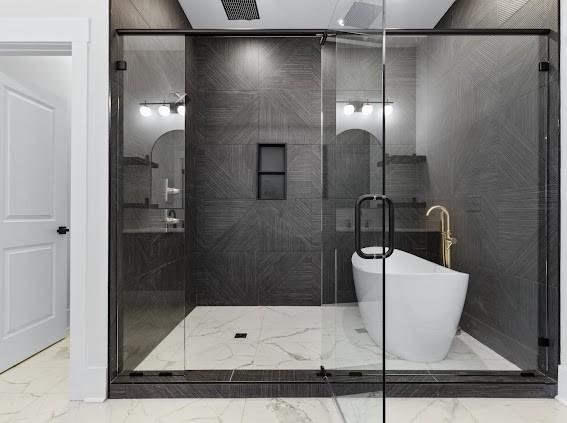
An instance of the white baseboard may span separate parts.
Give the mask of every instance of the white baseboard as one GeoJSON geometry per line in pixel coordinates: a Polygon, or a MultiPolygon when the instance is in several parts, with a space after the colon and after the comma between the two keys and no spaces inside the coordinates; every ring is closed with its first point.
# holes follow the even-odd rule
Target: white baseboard
{"type": "Polygon", "coordinates": [[[567,406],[567,365],[560,365],[558,369],[558,394],[556,398],[558,401],[567,406]]]}
{"type": "Polygon", "coordinates": [[[82,394],[82,398],[74,398],[72,399],[82,400],[86,402],[102,402],[106,400],[107,396],[107,366],[102,367],[88,367],[83,374],[83,377],[81,382],[82,394]]]}

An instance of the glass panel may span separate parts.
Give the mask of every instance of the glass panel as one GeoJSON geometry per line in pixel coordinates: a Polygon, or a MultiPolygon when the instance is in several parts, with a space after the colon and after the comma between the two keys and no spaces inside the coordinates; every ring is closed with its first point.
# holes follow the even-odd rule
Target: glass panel
{"type": "Polygon", "coordinates": [[[389,302],[386,317],[388,371],[407,371],[439,372],[545,370],[545,349],[538,347],[538,338],[545,335],[545,305],[546,255],[547,72],[538,71],[538,61],[547,60],[546,36],[426,36],[422,37],[388,37],[386,90],[392,109],[386,117],[386,192],[396,203],[397,254],[405,269],[419,269],[410,280],[396,274],[394,259],[388,281],[389,298],[404,298],[404,307],[389,302]]]}
{"type": "Polygon", "coordinates": [[[120,113],[119,161],[117,174],[119,184],[117,285],[118,333],[117,346],[119,372],[150,370],[184,370],[185,266],[184,203],[185,143],[185,119],[180,107],[185,104],[185,37],[123,37],[124,56],[128,69],[121,74],[123,79],[120,113]]]}
{"type": "Polygon", "coordinates": [[[295,381],[311,380],[319,369],[321,352],[320,263],[320,153],[321,109],[320,38],[314,37],[200,37],[187,38],[187,89],[191,101],[187,116],[187,151],[192,159],[187,161],[188,247],[187,292],[194,306],[187,310],[186,369],[189,376],[195,375],[214,380],[272,381],[293,377],[295,381]],[[263,201],[264,195],[274,200],[263,201]]]}
{"type": "Polygon", "coordinates": [[[377,166],[383,160],[382,107],[382,36],[350,35],[345,34],[325,43],[322,50],[323,66],[323,127],[322,146],[324,167],[323,180],[322,230],[323,234],[323,314],[322,367],[333,376],[328,377],[329,385],[346,422],[363,421],[383,421],[383,322],[382,318],[383,272],[381,259],[364,260],[355,253],[355,231],[359,229],[363,247],[376,247],[368,252],[382,253],[384,226],[381,201],[367,201],[362,206],[360,228],[355,228],[355,204],[359,196],[370,194],[382,194],[382,168],[377,166]],[[370,383],[361,385],[361,378],[370,383]]]}

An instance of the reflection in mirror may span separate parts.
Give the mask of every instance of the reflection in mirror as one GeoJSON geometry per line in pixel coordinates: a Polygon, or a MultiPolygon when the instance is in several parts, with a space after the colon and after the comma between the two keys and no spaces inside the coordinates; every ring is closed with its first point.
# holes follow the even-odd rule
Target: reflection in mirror
{"type": "Polygon", "coordinates": [[[158,208],[175,209],[183,208],[184,179],[185,165],[185,139],[183,130],[172,130],[160,136],[154,144],[151,154],[151,161],[157,165],[152,168],[151,188],[152,204],[156,204],[158,208]]]}

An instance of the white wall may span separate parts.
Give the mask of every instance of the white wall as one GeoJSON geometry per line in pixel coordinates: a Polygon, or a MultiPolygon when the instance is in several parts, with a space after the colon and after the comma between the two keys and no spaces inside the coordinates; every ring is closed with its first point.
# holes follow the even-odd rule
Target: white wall
{"type": "Polygon", "coordinates": [[[108,272],[108,108],[109,78],[108,73],[109,15],[108,0],[53,0],[49,1],[27,0],[1,0],[0,13],[1,18],[50,17],[85,17],[90,19],[90,41],[88,59],[88,154],[87,168],[88,178],[87,200],[88,204],[87,246],[88,252],[87,273],[88,277],[85,297],[90,300],[84,305],[86,313],[84,325],[86,354],[82,359],[82,374],[72,376],[72,380],[78,381],[78,388],[72,394],[74,399],[82,399],[100,400],[106,397],[108,272]]]}

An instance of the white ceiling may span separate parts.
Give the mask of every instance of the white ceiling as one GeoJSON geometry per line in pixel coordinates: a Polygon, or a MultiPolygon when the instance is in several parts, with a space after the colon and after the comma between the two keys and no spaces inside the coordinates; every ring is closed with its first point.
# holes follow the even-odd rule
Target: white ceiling
{"type": "MultiPolygon", "coordinates": [[[[198,29],[333,29],[339,29],[338,20],[343,18],[355,0],[257,0],[260,19],[249,21],[229,21],[220,0],[179,0],[193,28],[198,29]]],[[[455,0],[386,0],[386,28],[433,28],[455,0]]],[[[381,28],[382,18],[380,14],[371,26],[373,28],[381,28]]],[[[368,3],[381,5],[383,0],[362,0],[368,3]]]]}

